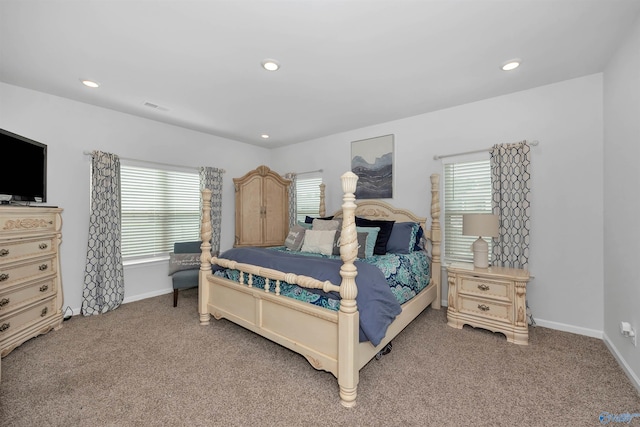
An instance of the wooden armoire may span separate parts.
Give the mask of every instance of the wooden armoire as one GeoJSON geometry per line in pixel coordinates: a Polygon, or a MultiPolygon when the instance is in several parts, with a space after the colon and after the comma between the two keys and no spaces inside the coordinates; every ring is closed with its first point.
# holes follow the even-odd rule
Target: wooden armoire
{"type": "Polygon", "coordinates": [[[248,246],[279,246],[283,245],[289,230],[288,195],[290,180],[285,179],[271,170],[266,166],[262,165],[244,175],[240,178],[234,178],[235,196],[235,247],[248,246]]]}

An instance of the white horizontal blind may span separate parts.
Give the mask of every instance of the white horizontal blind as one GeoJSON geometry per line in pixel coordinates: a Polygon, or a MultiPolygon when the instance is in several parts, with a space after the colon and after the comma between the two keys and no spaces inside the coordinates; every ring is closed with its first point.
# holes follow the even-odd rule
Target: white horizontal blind
{"type": "Polygon", "coordinates": [[[319,217],[320,193],[320,185],[323,179],[319,177],[305,178],[302,179],[298,177],[296,183],[297,205],[297,220],[304,222],[306,216],[319,217]]]}
{"type": "Polygon", "coordinates": [[[199,176],[197,172],[183,172],[121,165],[122,251],[123,260],[164,255],[172,251],[174,242],[194,241],[199,240],[200,212],[199,176]]]}
{"type": "MultiPolygon", "coordinates": [[[[490,160],[482,160],[482,161],[450,163],[444,165],[444,181],[445,203],[444,210],[445,260],[453,261],[473,262],[473,254],[470,247],[479,236],[462,236],[463,214],[474,213],[492,213],[492,194],[490,160]]],[[[489,240],[489,260],[492,255],[492,245],[489,240]]]]}

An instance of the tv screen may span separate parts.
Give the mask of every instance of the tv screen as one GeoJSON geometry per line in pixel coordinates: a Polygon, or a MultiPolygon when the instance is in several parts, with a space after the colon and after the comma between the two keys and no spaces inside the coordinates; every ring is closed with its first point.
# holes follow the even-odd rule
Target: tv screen
{"type": "Polygon", "coordinates": [[[3,163],[0,167],[0,199],[4,203],[9,201],[40,202],[46,202],[47,154],[47,146],[43,144],[0,128],[0,151],[2,155],[3,163]]]}

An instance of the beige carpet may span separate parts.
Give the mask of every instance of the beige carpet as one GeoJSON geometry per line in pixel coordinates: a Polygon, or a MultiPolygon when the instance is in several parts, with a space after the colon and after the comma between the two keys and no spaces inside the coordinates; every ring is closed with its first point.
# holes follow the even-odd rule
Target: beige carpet
{"type": "MultiPolygon", "coordinates": [[[[181,291],[178,307],[173,309],[171,294],[127,304],[105,315],[89,317],[76,316],[64,323],[61,329],[36,338],[20,346],[2,360],[2,381],[0,385],[0,426],[420,426],[600,426],[599,415],[604,411],[611,414],[640,413],[640,397],[601,340],[537,327],[530,328],[530,346],[508,344],[502,335],[468,327],[458,331],[446,325],[446,311],[427,309],[393,341],[393,351],[379,360],[373,360],[361,370],[356,408],[346,409],[339,404],[337,381],[331,374],[313,369],[304,358],[227,321],[213,321],[208,327],[199,326],[196,305],[197,290],[181,291]]],[[[640,418],[634,418],[629,425],[640,425],[640,418]]]]}

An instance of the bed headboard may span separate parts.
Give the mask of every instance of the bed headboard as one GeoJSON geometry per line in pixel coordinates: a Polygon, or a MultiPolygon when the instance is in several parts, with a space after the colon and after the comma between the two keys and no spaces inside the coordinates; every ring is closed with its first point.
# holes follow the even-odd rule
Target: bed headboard
{"type": "MultiPolygon", "coordinates": [[[[361,201],[356,201],[357,207],[355,211],[355,215],[363,218],[379,220],[393,220],[397,222],[416,222],[420,224],[425,231],[427,218],[423,217],[418,217],[408,210],[396,208],[393,206],[381,200],[359,200],[361,201]]],[[[334,214],[334,218],[342,218],[342,209],[334,214]]]]}

